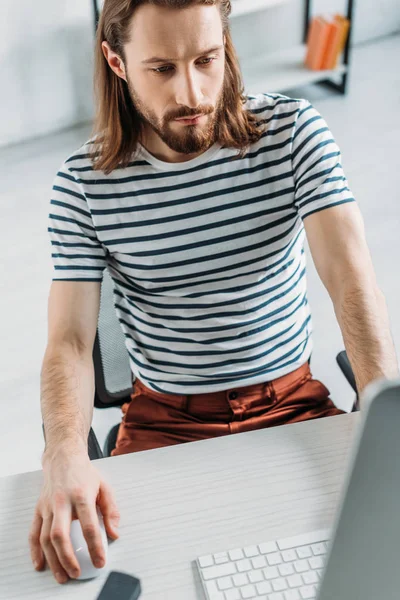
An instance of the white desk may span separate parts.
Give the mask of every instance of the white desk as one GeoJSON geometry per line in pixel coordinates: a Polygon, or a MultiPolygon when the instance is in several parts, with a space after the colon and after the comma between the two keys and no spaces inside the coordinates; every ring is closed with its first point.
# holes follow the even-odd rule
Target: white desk
{"type": "MultiPolygon", "coordinates": [[[[114,487],[121,516],[120,539],[110,544],[108,569],[128,572],[141,579],[143,591],[141,600],[204,600],[194,562],[197,556],[330,526],[336,506],[354,430],[358,422],[359,414],[349,414],[159,449],[96,461],[96,465],[114,487]]],[[[22,599],[53,600],[59,599],[90,600],[96,598],[108,574],[87,582],[70,581],[64,585],[57,584],[49,570],[38,574],[31,564],[28,543],[28,533],[41,485],[42,473],[38,471],[0,479],[0,600],[22,599]]]]}

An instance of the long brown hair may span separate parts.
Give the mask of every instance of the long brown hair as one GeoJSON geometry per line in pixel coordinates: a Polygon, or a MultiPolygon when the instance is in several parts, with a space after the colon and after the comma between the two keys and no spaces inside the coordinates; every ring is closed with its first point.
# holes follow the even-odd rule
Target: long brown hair
{"type": "Polygon", "coordinates": [[[249,146],[260,139],[265,128],[257,119],[257,115],[244,110],[243,106],[247,100],[244,94],[244,87],[239,63],[230,32],[229,17],[231,10],[231,0],[105,0],[97,29],[95,52],[94,89],[96,112],[92,134],[92,149],[90,154],[94,168],[108,174],[117,168],[124,168],[131,162],[137,147],[141,126],[141,119],[134,107],[129,92],[128,84],[114,73],[103,54],[102,42],[106,41],[114,52],[126,63],[124,47],[129,41],[129,28],[134,10],[143,4],[180,9],[194,4],[219,5],[225,39],[225,70],[223,96],[223,107],[217,125],[215,141],[222,146],[239,149],[238,157],[244,157],[249,146]]]}

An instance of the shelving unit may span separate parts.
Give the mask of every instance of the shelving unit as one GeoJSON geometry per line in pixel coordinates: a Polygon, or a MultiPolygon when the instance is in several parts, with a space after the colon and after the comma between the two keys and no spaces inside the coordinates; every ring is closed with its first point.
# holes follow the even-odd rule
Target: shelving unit
{"type": "MultiPolygon", "coordinates": [[[[291,88],[312,83],[316,83],[327,86],[339,93],[345,94],[347,90],[350,62],[351,37],[353,28],[354,0],[347,0],[347,12],[345,16],[350,20],[350,28],[342,63],[334,70],[315,71],[308,68],[303,64],[306,53],[306,45],[308,30],[312,15],[312,0],[231,0],[232,6],[231,18],[236,19],[255,12],[265,11],[272,7],[296,1],[304,1],[303,44],[286,49],[259,56],[250,60],[241,61],[241,67],[246,90],[250,94],[264,92],[283,92],[291,88]],[[340,79],[339,84],[336,79],[340,79]]],[[[99,7],[102,0],[92,0],[95,30],[96,30],[99,17],[99,7]]]]}

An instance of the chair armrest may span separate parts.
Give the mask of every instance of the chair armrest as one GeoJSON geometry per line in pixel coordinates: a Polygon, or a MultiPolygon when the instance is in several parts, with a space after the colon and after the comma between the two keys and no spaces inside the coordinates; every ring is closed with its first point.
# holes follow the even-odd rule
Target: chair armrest
{"type": "Polygon", "coordinates": [[[356,393],[357,397],[351,412],[356,412],[360,410],[359,399],[358,394],[355,377],[349,360],[346,351],[341,351],[337,356],[337,362],[345,377],[348,382],[356,393]]]}
{"type": "Polygon", "coordinates": [[[90,428],[90,430],[88,438],[88,452],[90,460],[94,460],[104,458],[102,451],[99,444],[96,436],[92,428],[90,428]]]}
{"type": "Polygon", "coordinates": [[[342,350],[337,356],[337,362],[348,382],[357,394],[357,389],[356,382],[352,368],[346,352],[342,350]]]}

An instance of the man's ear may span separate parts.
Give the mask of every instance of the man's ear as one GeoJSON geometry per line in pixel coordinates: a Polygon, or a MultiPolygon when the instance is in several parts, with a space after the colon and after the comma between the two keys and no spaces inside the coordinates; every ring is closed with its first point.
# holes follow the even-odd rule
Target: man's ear
{"type": "Polygon", "coordinates": [[[125,66],[121,58],[112,50],[107,42],[103,40],[102,45],[102,50],[105,57],[110,67],[116,75],[126,81],[127,81],[125,66]]]}

